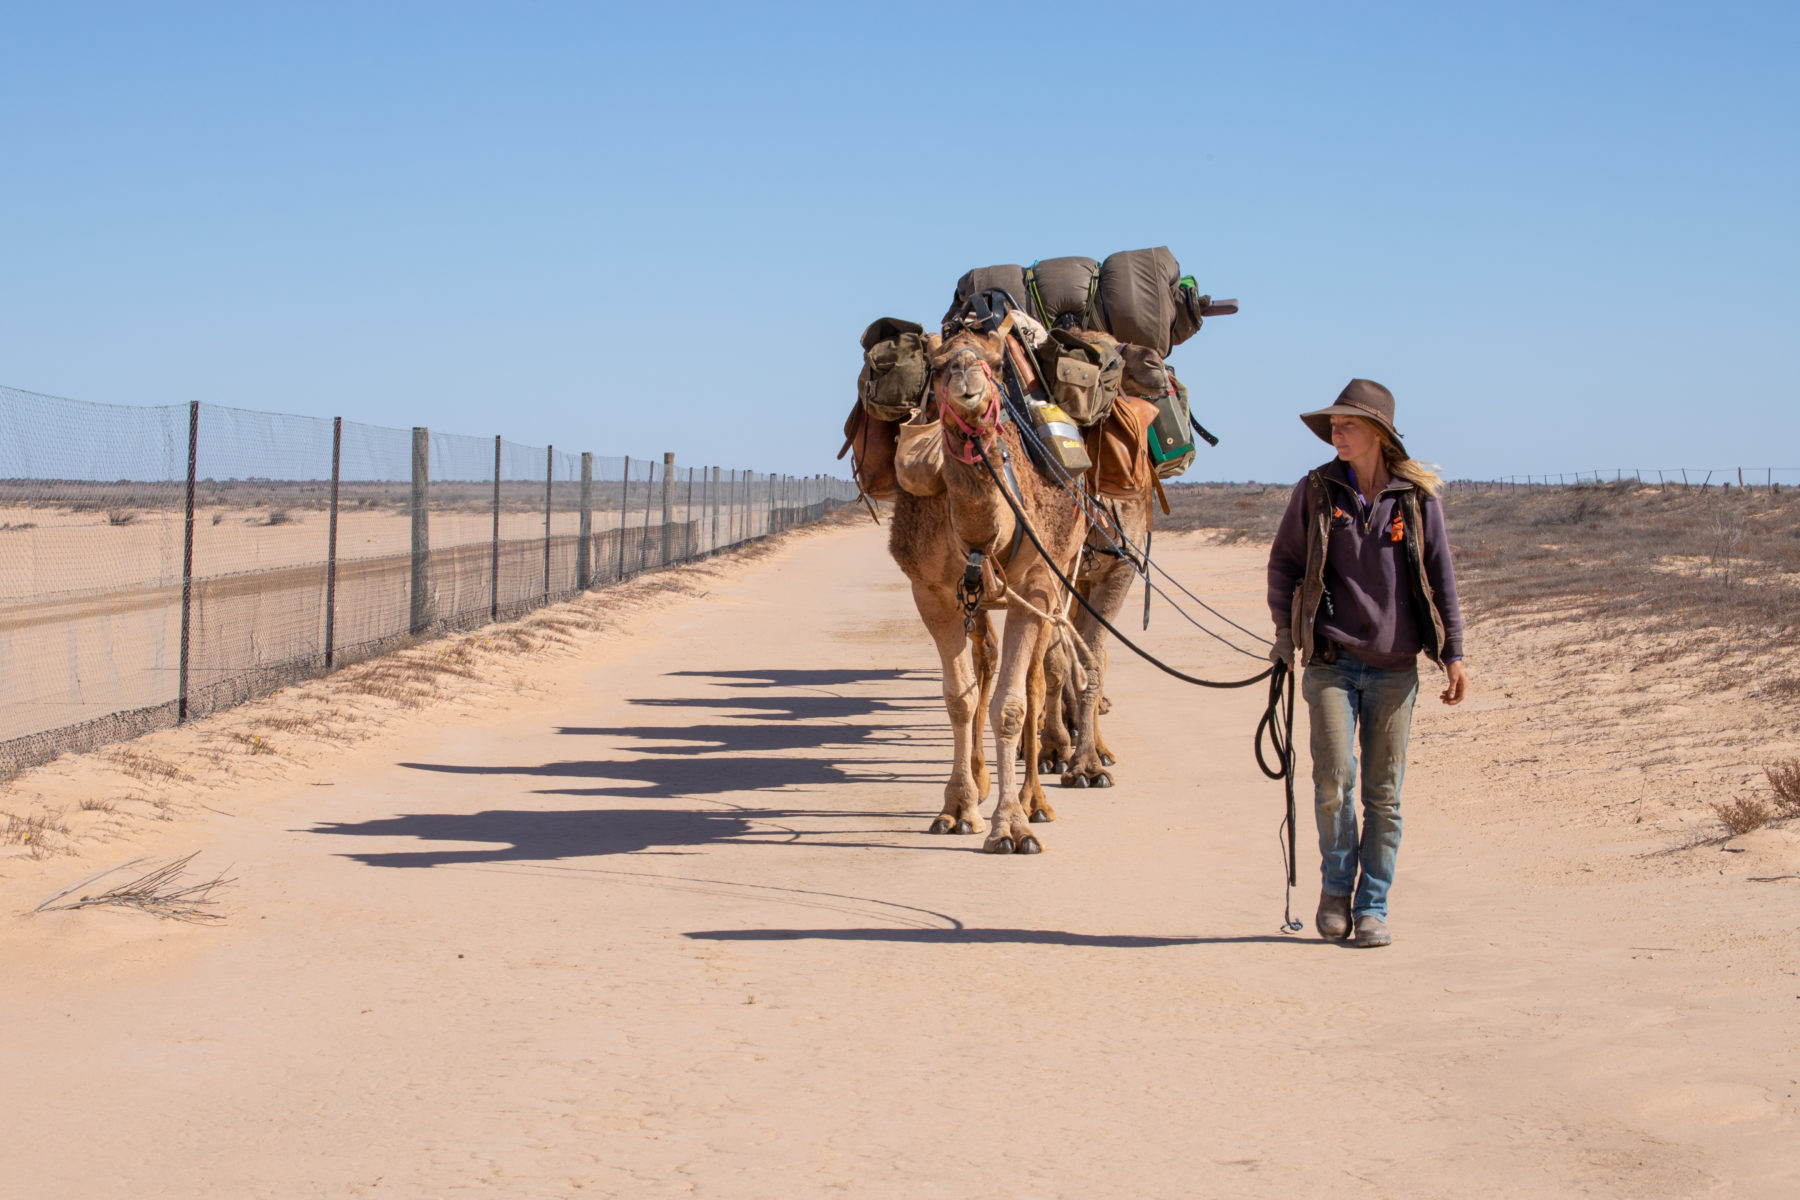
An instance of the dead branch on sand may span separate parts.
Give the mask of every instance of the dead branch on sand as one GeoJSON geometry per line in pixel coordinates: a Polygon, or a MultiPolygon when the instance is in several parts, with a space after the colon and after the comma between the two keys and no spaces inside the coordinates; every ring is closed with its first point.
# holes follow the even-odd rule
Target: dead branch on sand
{"type": "Polygon", "coordinates": [[[185,856],[161,861],[130,881],[100,893],[82,896],[72,901],[63,898],[106,876],[154,862],[146,858],[135,859],[89,876],[61,890],[38,905],[33,912],[68,910],[107,905],[135,908],[162,918],[196,922],[220,921],[225,917],[211,908],[218,902],[211,898],[212,891],[236,881],[222,875],[197,883],[181,882],[186,868],[197,855],[197,851],[185,856]]]}

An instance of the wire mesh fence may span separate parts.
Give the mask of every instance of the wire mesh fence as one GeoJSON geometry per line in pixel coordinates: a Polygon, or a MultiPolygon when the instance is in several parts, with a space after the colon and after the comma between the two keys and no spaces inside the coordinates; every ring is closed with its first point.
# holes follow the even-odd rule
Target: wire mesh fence
{"type": "Polygon", "coordinates": [[[1630,483],[1659,489],[1688,488],[1703,490],[1730,488],[1771,491],[1800,486],[1800,467],[1738,467],[1720,468],[1634,468],[1593,469],[1571,472],[1511,475],[1488,479],[1461,479],[1450,482],[1453,489],[1480,490],[1586,486],[1630,483]]]}
{"type": "Polygon", "coordinates": [[[195,404],[147,408],[92,404],[0,388],[0,776],[76,750],[204,715],[421,637],[516,617],[534,608],[817,519],[858,494],[848,481],[679,464],[675,457],[612,457],[484,438],[195,404]]]}

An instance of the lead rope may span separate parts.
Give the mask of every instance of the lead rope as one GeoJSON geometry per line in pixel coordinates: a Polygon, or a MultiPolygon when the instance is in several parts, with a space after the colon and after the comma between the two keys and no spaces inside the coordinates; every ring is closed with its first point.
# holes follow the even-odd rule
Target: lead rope
{"type": "MultiPolygon", "coordinates": [[[[1291,892],[1296,883],[1296,802],[1294,792],[1294,760],[1292,740],[1294,681],[1286,661],[1278,660],[1268,669],[1246,679],[1226,682],[1205,680],[1180,671],[1147,652],[1124,635],[1078,591],[1045,548],[1022,509],[984,453],[980,460],[1041,558],[1069,594],[1109,633],[1142,659],[1168,674],[1192,685],[1218,689],[1235,689],[1269,679],[1269,700],[1258,726],[1253,744],[1256,760],[1266,777],[1285,781],[1286,809],[1282,827],[1285,837],[1278,831],[1284,862],[1284,932],[1295,933],[1305,927],[1291,916],[1291,892]],[[1266,761],[1262,747],[1265,731],[1279,761],[1273,769],[1266,761]]],[[[1056,618],[1026,601],[1002,579],[1005,592],[1039,618],[1072,627],[1066,615],[1056,618]]],[[[1080,648],[1083,640],[1075,636],[1072,642],[1080,648]]]]}
{"type": "Polygon", "coordinates": [[[1271,669],[1268,705],[1258,726],[1254,746],[1258,766],[1268,778],[1284,782],[1286,807],[1283,822],[1277,833],[1285,870],[1283,931],[1291,933],[1301,932],[1305,925],[1293,917],[1291,909],[1291,894],[1297,883],[1297,809],[1295,793],[1295,759],[1293,743],[1294,697],[1295,686],[1293,672],[1285,661],[1277,661],[1271,669]],[[1279,764],[1271,769],[1263,754],[1264,731],[1279,764]]]}

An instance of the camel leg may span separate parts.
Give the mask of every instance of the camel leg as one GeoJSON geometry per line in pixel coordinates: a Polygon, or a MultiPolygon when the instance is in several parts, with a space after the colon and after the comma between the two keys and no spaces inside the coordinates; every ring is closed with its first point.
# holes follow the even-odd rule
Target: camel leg
{"type": "Polygon", "coordinates": [[[972,767],[980,752],[972,747],[981,687],[961,614],[952,598],[915,584],[913,590],[918,610],[940,653],[944,698],[953,733],[952,771],[944,789],[944,807],[928,828],[931,833],[981,833],[986,827],[978,809],[986,788],[980,788],[972,767]]]}
{"type": "Polygon", "coordinates": [[[1041,786],[1039,765],[1044,753],[1040,745],[1039,724],[1046,707],[1047,679],[1044,664],[1048,649],[1061,640],[1055,626],[1045,625],[1037,643],[1033,648],[1032,662],[1027,677],[1027,715],[1021,740],[1025,779],[1021,794],[1030,823],[1055,821],[1056,814],[1041,786]]]}
{"type": "Polygon", "coordinates": [[[990,614],[984,611],[977,613],[977,621],[972,643],[974,669],[979,683],[979,697],[973,711],[970,742],[971,772],[977,791],[976,802],[986,797],[992,782],[984,757],[984,739],[986,710],[991,698],[999,656],[998,640],[990,614]]]}
{"type": "Polygon", "coordinates": [[[1040,773],[1060,775],[1066,770],[1073,742],[1068,729],[1076,709],[1069,704],[1071,664],[1061,638],[1053,636],[1043,659],[1044,699],[1038,757],[1040,773]]]}
{"type": "Polygon", "coordinates": [[[1044,622],[1015,605],[1007,611],[996,690],[991,703],[999,778],[997,803],[992,818],[992,828],[982,848],[990,853],[1038,853],[1043,847],[1030,829],[1028,812],[1022,801],[1023,786],[1015,793],[1016,752],[1028,720],[1028,678],[1044,622]]]}
{"type": "MultiPolygon", "coordinates": [[[[1108,659],[1107,632],[1084,608],[1075,619],[1078,634],[1088,648],[1093,660],[1093,667],[1082,690],[1075,750],[1068,771],[1061,779],[1064,787],[1110,787],[1114,781],[1107,769],[1114,761],[1101,742],[1098,721],[1108,659]]],[[[1111,621],[1115,621],[1129,593],[1134,575],[1128,563],[1114,560],[1096,574],[1088,593],[1089,602],[1111,621]]]]}
{"type": "MultiPolygon", "coordinates": [[[[1102,705],[1096,705],[1096,717],[1094,729],[1094,742],[1100,763],[1106,768],[1116,765],[1116,757],[1105,743],[1102,730],[1098,724],[1098,717],[1102,711],[1102,705]]],[[[1103,646],[1097,658],[1103,680],[1108,669],[1109,654],[1103,646]]],[[[1100,699],[1105,700],[1104,694],[1100,699]]]]}

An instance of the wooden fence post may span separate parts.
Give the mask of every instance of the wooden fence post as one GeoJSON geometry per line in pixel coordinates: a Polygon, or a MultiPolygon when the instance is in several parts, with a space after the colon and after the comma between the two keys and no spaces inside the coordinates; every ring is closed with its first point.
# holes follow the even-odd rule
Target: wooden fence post
{"type": "Polygon", "coordinates": [[[502,452],[502,436],[496,435],[494,442],[494,466],[492,512],[492,525],[490,549],[490,621],[498,621],[498,589],[500,578],[500,539],[502,452]]]}
{"type": "Polygon", "coordinates": [[[551,590],[551,540],[552,506],[554,471],[554,449],[552,445],[546,447],[546,483],[544,509],[544,535],[543,574],[544,582],[543,593],[547,601],[551,590]]]}
{"type": "Polygon", "coordinates": [[[341,460],[341,438],[342,416],[333,418],[331,485],[329,502],[328,547],[325,610],[325,636],[324,657],[327,673],[333,669],[335,660],[335,599],[341,460]]]}
{"type": "Polygon", "coordinates": [[[673,452],[665,452],[663,459],[662,504],[662,566],[670,565],[672,557],[672,510],[674,467],[675,456],[673,452]]]}
{"type": "Polygon", "coordinates": [[[411,582],[409,632],[419,634],[428,629],[433,622],[433,607],[430,586],[429,551],[429,432],[427,427],[413,427],[412,452],[411,523],[411,582]]]}
{"type": "Polygon", "coordinates": [[[616,579],[624,579],[625,543],[626,522],[628,509],[630,474],[630,459],[628,455],[624,459],[622,494],[618,533],[618,547],[616,579]]]}
{"type": "Polygon", "coordinates": [[[593,456],[592,452],[581,452],[579,543],[577,553],[577,588],[584,592],[592,588],[592,546],[593,456]]]}
{"type": "Polygon", "coordinates": [[[684,505],[684,515],[683,560],[691,559],[695,554],[697,539],[697,533],[693,513],[694,467],[687,468],[687,492],[684,505]]]}
{"type": "Polygon", "coordinates": [[[645,570],[648,564],[648,531],[651,507],[651,497],[656,481],[656,461],[651,459],[646,490],[646,507],[640,535],[640,551],[637,569],[640,573],[645,570]]]}
{"type": "Polygon", "coordinates": [[[182,602],[178,678],[178,723],[185,723],[188,717],[193,585],[193,559],[196,493],[197,443],[199,413],[199,401],[190,401],[189,428],[185,499],[185,516],[182,585],[182,602]]]}

